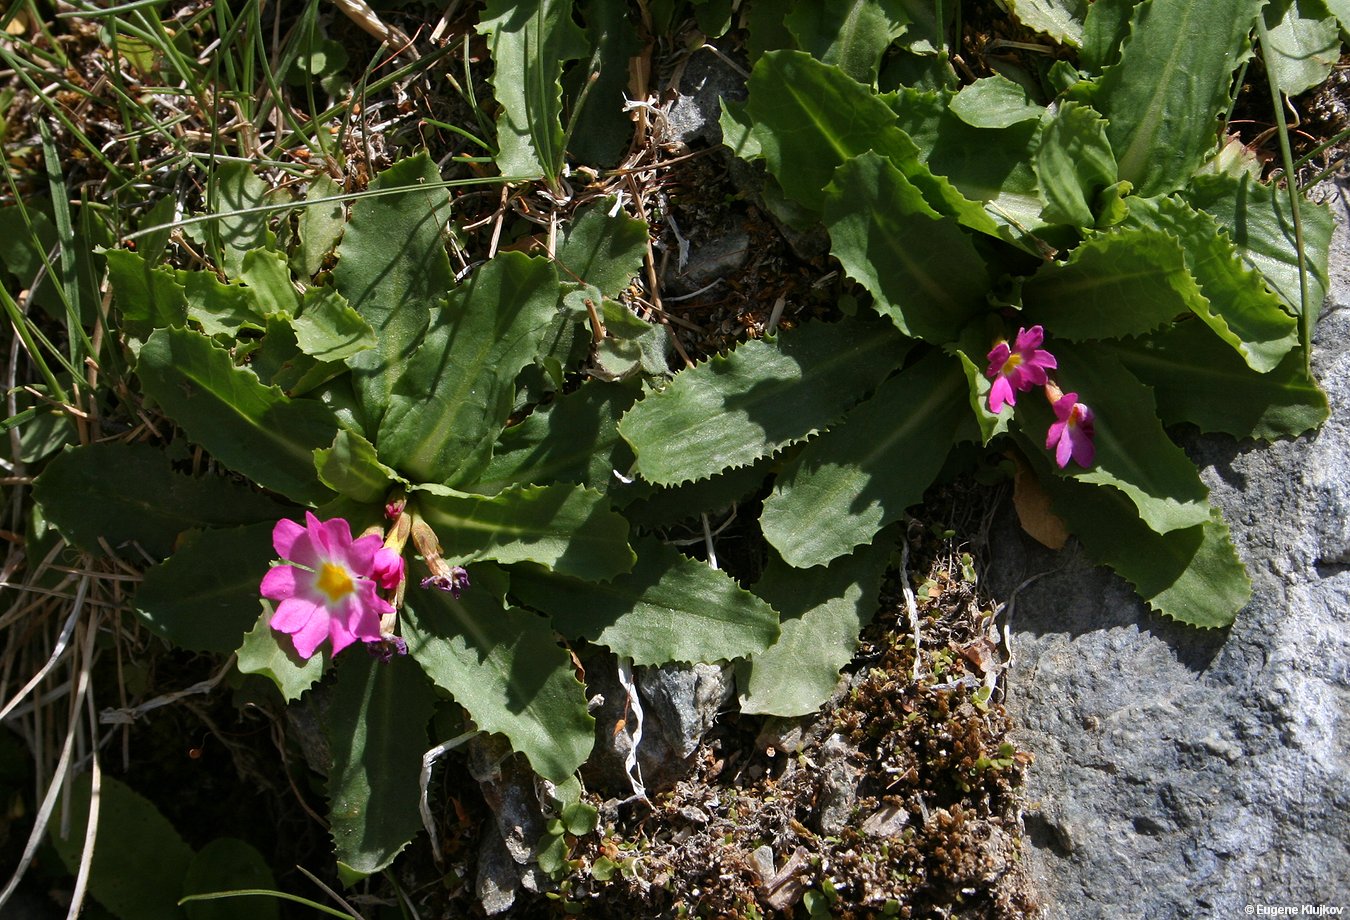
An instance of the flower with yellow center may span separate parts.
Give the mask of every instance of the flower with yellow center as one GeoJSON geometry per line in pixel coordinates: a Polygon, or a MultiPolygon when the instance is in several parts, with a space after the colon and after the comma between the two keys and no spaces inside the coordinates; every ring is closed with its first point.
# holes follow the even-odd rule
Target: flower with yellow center
{"type": "Polygon", "coordinates": [[[376,593],[385,570],[376,563],[383,544],[378,533],[353,540],[349,523],[340,517],[323,522],[307,511],[305,526],[290,520],[280,520],[273,531],[273,542],[277,553],[291,564],[274,565],[261,582],[261,595],[279,603],[269,625],[291,636],[298,655],[308,660],[325,640],[331,640],[334,655],[356,641],[377,642],[381,640],[380,617],[394,612],[394,607],[376,593]]]}

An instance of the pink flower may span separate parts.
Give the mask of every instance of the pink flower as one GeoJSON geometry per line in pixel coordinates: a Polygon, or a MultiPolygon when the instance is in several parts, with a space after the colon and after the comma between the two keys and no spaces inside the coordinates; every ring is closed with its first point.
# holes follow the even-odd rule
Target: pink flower
{"type": "Polygon", "coordinates": [[[1051,353],[1039,348],[1044,339],[1043,326],[1036,325],[1028,329],[1020,328],[1012,348],[1004,341],[999,341],[987,356],[989,363],[986,374],[993,382],[989,395],[989,410],[997,415],[1004,404],[1015,405],[1015,391],[1027,391],[1047,382],[1046,370],[1057,368],[1057,361],[1051,353]]]}
{"type": "Polygon", "coordinates": [[[378,550],[373,561],[371,575],[381,588],[392,591],[396,589],[405,576],[405,563],[401,554],[385,545],[378,550]]]}
{"type": "Polygon", "coordinates": [[[323,522],[307,511],[305,527],[284,518],[276,524],[272,537],[277,554],[293,564],[273,566],[261,582],[261,595],[279,602],[270,623],[272,628],[291,635],[298,655],[308,660],[325,639],[331,640],[334,655],[355,641],[374,642],[381,641],[380,616],[393,613],[394,608],[377,594],[376,558],[382,546],[378,533],[353,540],[349,523],[340,517],[323,522]]]}
{"type": "Polygon", "coordinates": [[[1095,456],[1093,412],[1084,404],[1077,401],[1077,393],[1070,392],[1065,394],[1056,401],[1053,406],[1057,419],[1048,430],[1046,448],[1055,450],[1056,463],[1061,468],[1065,468],[1071,459],[1084,468],[1090,467],[1095,456]]]}

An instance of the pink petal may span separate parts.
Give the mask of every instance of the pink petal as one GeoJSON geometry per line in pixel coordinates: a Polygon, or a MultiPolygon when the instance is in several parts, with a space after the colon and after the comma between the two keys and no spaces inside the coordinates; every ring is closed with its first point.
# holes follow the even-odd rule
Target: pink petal
{"type": "Polygon", "coordinates": [[[1045,445],[1047,450],[1054,449],[1061,438],[1066,426],[1065,421],[1058,421],[1051,424],[1048,431],[1045,445]]]}
{"type": "Polygon", "coordinates": [[[394,590],[405,577],[405,564],[402,556],[392,549],[382,546],[377,553],[371,567],[371,576],[386,590],[394,590]]]}
{"type": "Polygon", "coordinates": [[[993,378],[999,375],[1011,355],[1011,350],[1006,342],[1000,342],[986,355],[989,362],[986,372],[986,377],[993,378]]]}
{"type": "MultiPolygon", "coordinates": [[[[1026,362],[1019,367],[1026,385],[1019,389],[1029,390],[1037,386],[1042,386],[1047,382],[1046,365],[1033,362],[1026,362]]],[[[1048,367],[1055,367],[1052,362],[1048,367]]]]}
{"type": "Polygon", "coordinates": [[[1073,429],[1066,426],[1062,431],[1057,444],[1055,457],[1057,465],[1062,469],[1066,467],[1072,454],[1073,448],[1073,429]]]}
{"type": "Polygon", "coordinates": [[[1060,399],[1056,401],[1053,408],[1058,419],[1062,422],[1067,421],[1077,400],[1078,395],[1076,392],[1064,393],[1060,399]]]}
{"type": "Polygon", "coordinates": [[[378,638],[379,630],[379,618],[383,615],[395,612],[393,606],[377,594],[375,583],[368,580],[361,580],[357,585],[357,591],[347,599],[348,606],[346,620],[347,625],[358,635],[372,632],[378,638]]]}
{"type": "Polygon", "coordinates": [[[292,634],[292,639],[298,654],[303,658],[307,660],[311,657],[329,634],[330,618],[326,615],[327,611],[323,610],[313,617],[299,630],[292,634]]]}
{"type": "Polygon", "coordinates": [[[303,592],[303,584],[311,578],[310,574],[289,565],[281,565],[270,568],[261,582],[260,590],[261,596],[274,600],[283,600],[297,595],[303,592]]]}
{"type": "Polygon", "coordinates": [[[339,618],[335,617],[329,621],[327,638],[331,639],[332,649],[332,654],[336,655],[355,641],[357,637],[342,624],[339,618]]]}
{"type": "Polygon", "coordinates": [[[269,623],[272,628],[284,633],[293,634],[299,631],[315,619],[326,619],[322,605],[306,598],[292,597],[281,601],[269,623]]]}
{"type": "Polygon", "coordinates": [[[333,518],[321,524],[325,537],[325,542],[332,550],[335,555],[340,552],[349,548],[353,542],[350,524],[345,518],[333,518]]]}
{"type": "Polygon", "coordinates": [[[1015,347],[1017,351],[1022,352],[1038,348],[1042,343],[1044,339],[1043,327],[1039,324],[1032,327],[1020,329],[1015,341],[1015,347]]]}
{"type": "Polygon", "coordinates": [[[373,569],[376,557],[383,545],[382,538],[377,534],[371,534],[352,541],[346,552],[346,558],[348,566],[353,573],[363,576],[369,576],[373,569]]]}
{"type": "Polygon", "coordinates": [[[994,380],[989,393],[989,408],[992,413],[998,414],[1004,404],[1015,405],[1015,393],[1007,377],[1000,374],[994,380]]]}
{"type": "Polygon", "coordinates": [[[274,527],[273,536],[274,547],[279,557],[312,567],[318,563],[314,545],[306,528],[295,522],[288,519],[280,519],[274,527]]]}
{"type": "Polygon", "coordinates": [[[1068,439],[1072,442],[1071,456],[1073,460],[1085,469],[1091,466],[1095,457],[1095,448],[1090,430],[1079,428],[1073,428],[1068,439]]]}

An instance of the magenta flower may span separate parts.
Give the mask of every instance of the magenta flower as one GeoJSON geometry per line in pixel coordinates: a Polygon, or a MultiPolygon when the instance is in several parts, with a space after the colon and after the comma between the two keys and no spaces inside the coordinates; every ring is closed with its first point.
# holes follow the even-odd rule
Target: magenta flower
{"type": "Polygon", "coordinates": [[[1090,468],[1095,456],[1093,412],[1084,404],[1077,401],[1077,393],[1070,392],[1063,395],[1053,405],[1057,421],[1051,424],[1047,434],[1046,449],[1054,449],[1056,462],[1061,469],[1066,467],[1070,458],[1083,468],[1090,468]]]}
{"type": "Polygon", "coordinates": [[[1020,329],[1011,348],[1006,341],[999,341],[987,356],[989,363],[986,374],[993,382],[989,395],[989,410],[997,415],[1004,404],[1015,405],[1015,391],[1026,391],[1046,383],[1047,379],[1046,371],[1057,368],[1057,361],[1053,355],[1039,347],[1044,339],[1043,326],[1037,325],[1020,329]]]}
{"type": "Polygon", "coordinates": [[[405,577],[405,563],[401,554],[389,547],[383,546],[377,551],[372,564],[371,577],[385,590],[395,590],[405,577]]]}
{"type": "Polygon", "coordinates": [[[273,566],[261,582],[261,595],[279,602],[270,623],[272,628],[291,635],[297,654],[308,660],[325,639],[331,640],[334,655],[356,641],[373,642],[381,641],[380,616],[394,612],[393,606],[377,595],[377,578],[387,577],[388,566],[377,575],[376,560],[383,542],[377,533],[353,540],[349,523],[340,517],[323,522],[307,511],[305,527],[286,519],[277,522],[273,534],[274,549],[285,560],[294,564],[273,566]]]}

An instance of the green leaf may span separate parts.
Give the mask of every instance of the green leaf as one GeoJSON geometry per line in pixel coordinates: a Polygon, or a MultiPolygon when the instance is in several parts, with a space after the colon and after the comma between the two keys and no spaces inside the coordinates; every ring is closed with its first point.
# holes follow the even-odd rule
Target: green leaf
{"type": "MultiPolygon", "coordinates": [[[[111,914],[132,920],[181,920],[182,915],[177,905],[185,875],[193,858],[193,850],[152,802],[105,772],[100,783],[97,822],[97,841],[89,868],[88,890],[111,914]]],[[[76,776],[49,827],[50,840],[69,872],[78,873],[90,811],[92,783],[89,773],[76,776]],[[60,835],[64,827],[69,835],[60,835]]]]}
{"type": "Polygon", "coordinates": [[[826,64],[838,66],[849,77],[863,84],[875,84],[883,54],[893,41],[904,33],[909,20],[902,3],[891,0],[822,0],[815,2],[793,4],[783,21],[802,50],[808,52],[826,64]]]}
{"type": "Polygon", "coordinates": [[[612,216],[610,212],[617,204],[616,199],[606,198],[580,210],[566,229],[555,255],[555,260],[565,277],[597,289],[606,297],[616,297],[640,271],[645,257],[648,239],[648,228],[645,222],[628,216],[621,210],[612,216]]]}
{"type": "MultiPolygon", "coordinates": [[[[207,335],[235,335],[243,328],[262,329],[266,322],[265,312],[257,301],[256,292],[251,288],[239,283],[222,283],[213,271],[177,271],[176,277],[185,290],[187,305],[187,317],[198,324],[207,335]]],[[[180,320],[172,325],[184,325],[180,320]]]]}
{"type": "MultiPolygon", "coordinates": [[[[321,678],[331,662],[330,647],[327,643],[308,660],[300,658],[289,635],[272,630],[269,624],[274,612],[270,603],[265,601],[261,605],[263,609],[253,628],[245,635],[236,653],[237,668],[243,674],[257,674],[272,680],[287,702],[295,702],[321,678]]],[[[263,573],[259,573],[259,583],[263,573]]]]}
{"type": "MultiPolygon", "coordinates": [[[[1285,302],[1297,316],[1302,313],[1298,251],[1287,191],[1264,185],[1251,176],[1198,175],[1185,192],[1186,199],[1196,208],[1212,215],[1225,230],[1244,260],[1260,272],[1265,281],[1285,302]]],[[[1327,260],[1333,222],[1329,206],[1304,200],[1300,206],[1308,290],[1307,307],[1312,324],[1316,322],[1327,289],[1327,260]]]]}
{"type": "Polygon", "coordinates": [[[746,111],[755,124],[753,134],[768,168],[790,198],[817,212],[825,206],[827,184],[834,178],[838,166],[870,151],[888,160],[917,187],[934,210],[956,216],[969,226],[997,235],[997,227],[978,205],[964,199],[950,184],[934,176],[919,162],[919,149],[910,137],[896,126],[896,116],[884,99],[842,73],[838,68],[819,63],[805,53],[778,50],[763,55],[751,75],[746,111]]]}
{"type": "Polygon", "coordinates": [[[429,682],[414,663],[399,656],[385,663],[359,649],[338,663],[329,706],[320,717],[333,757],[327,784],[330,826],[340,873],[349,881],[373,874],[387,866],[421,828],[418,803],[422,753],[429,747],[426,727],[436,702],[429,682]]]}
{"type": "Polygon", "coordinates": [[[1103,71],[1093,98],[1095,106],[1105,116],[1121,179],[1130,181],[1138,194],[1147,196],[1169,192],[1183,185],[1215,147],[1216,119],[1229,108],[1232,74],[1246,54],[1248,34],[1263,0],[1148,0],[1135,6],[1130,33],[1117,62],[1103,71]]]}
{"type": "Polygon", "coordinates": [[[927,205],[921,192],[897,168],[871,152],[845,162],[824,194],[825,221],[830,231],[832,253],[843,265],[849,275],[863,284],[875,298],[874,309],[887,316],[906,334],[938,342],[950,341],[970,318],[985,308],[989,279],[984,263],[968,237],[953,220],[938,215],[927,205]]]}
{"type": "Polygon", "coordinates": [[[1268,42],[1261,50],[1267,73],[1273,78],[1280,91],[1289,96],[1298,95],[1326,80],[1341,54],[1340,28],[1336,19],[1331,16],[1322,0],[1276,0],[1267,5],[1264,11],[1268,42]]]}
{"type": "Polygon", "coordinates": [[[993,413],[989,411],[989,396],[993,383],[986,375],[989,349],[1001,337],[1006,337],[1006,331],[995,317],[989,317],[982,321],[972,322],[962,334],[959,340],[946,346],[943,351],[959,359],[966,378],[969,403],[974,418],[977,424],[982,445],[988,445],[991,440],[1007,430],[1011,416],[1009,412],[993,413]]]}
{"type": "Polygon", "coordinates": [[[667,388],[642,398],[619,422],[619,430],[637,454],[636,470],[649,482],[665,485],[706,478],[728,468],[744,466],[827,427],[878,384],[902,359],[908,347],[902,337],[882,321],[845,320],[834,324],[812,323],[769,340],[748,340],[726,356],[718,356],[678,374],[667,388]]]}
{"type": "Polygon", "coordinates": [[[324,362],[337,362],[376,346],[376,337],[371,325],[332,288],[313,288],[306,292],[301,303],[299,315],[292,321],[298,347],[305,354],[324,362]]]}
{"type": "Polygon", "coordinates": [[[560,79],[563,62],[588,56],[590,49],[584,33],[572,20],[572,3],[561,0],[489,0],[475,28],[477,32],[485,36],[495,69],[490,79],[501,111],[497,119],[498,152],[495,160],[503,175],[519,179],[546,177],[551,181],[560,174],[563,163],[563,131],[560,119],[562,108],[560,79]]]}
{"type": "Polygon", "coordinates": [[[967,382],[958,362],[940,354],[931,354],[882,384],[875,395],[849,412],[842,422],[804,449],[795,468],[781,478],[772,495],[765,500],[761,523],[766,538],[789,565],[801,568],[825,564],[873,540],[877,531],[901,518],[907,508],[917,503],[938,473],[952,445],[966,404],[967,382]]]}
{"type": "Polygon", "coordinates": [[[586,580],[604,580],[631,569],[634,557],[627,543],[628,525],[623,517],[610,509],[608,500],[602,494],[570,483],[541,486],[512,486],[492,496],[460,493],[439,485],[414,486],[413,497],[422,516],[435,529],[449,561],[493,560],[504,564],[528,561],[586,580]]]}
{"type": "Polygon", "coordinates": [[[316,470],[321,481],[330,488],[342,495],[361,503],[382,503],[395,482],[403,482],[394,471],[380,462],[373,445],[358,433],[343,428],[337,434],[331,447],[318,449],[314,453],[316,470]]]}
{"type": "Polygon", "coordinates": [[[893,540],[880,540],[836,560],[823,570],[792,568],[774,556],[752,590],[781,614],[781,635],[777,642],[737,667],[741,712],[785,717],[804,716],[816,711],[830,698],[838,684],[840,670],[850,662],[859,645],[859,634],[876,612],[881,581],[894,548],[893,540]]]}
{"type": "Polygon", "coordinates": [[[1146,199],[1131,197],[1127,224],[1163,231],[1179,240],[1190,272],[1199,283],[1205,299],[1194,312],[1221,339],[1229,344],[1255,371],[1266,372],[1279,364],[1297,342],[1297,323],[1274,294],[1268,291],[1259,274],[1245,267],[1228,235],[1210,215],[1195,210],[1174,198],[1146,199]]]}
{"type": "Polygon", "coordinates": [[[1022,293],[1027,322],[1044,324],[1051,336],[1077,341],[1139,335],[1152,331],[1189,312],[1208,313],[1208,304],[1187,268],[1181,245],[1169,234],[1151,230],[1120,230],[1097,236],[1076,247],[1066,263],[1047,263],[1024,284],[1022,293]]]}
{"type": "Polygon", "coordinates": [[[173,272],[165,268],[151,266],[139,254],[126,250],[108,250],[105,254],[109,283],[113,292],[114,300],[121,312],[123,326],[127,332],[142,338],[148,335],[152,329],[175,325],[183,325],[187,312],[183,286],[176,280],[173,272]]]}
{"type": "MultiPolygon", "coordinates": [[[[1083,469],[1072,462],[1056,474],[1064,478],[1111,487],[1123,493],[1133,503],[1141,520],[1158,533],[1193,527],[1209,519],[1208,491],[1185,453],[1168,438],[1157,416],[1152,392],[1109,354],[1093,346],[1075,347],[1056,345],[1057,378],[1068,393],[1069,386],[1094,413],[1096,457],[1091,469],[1083,469]]],[[[1045,437],[1055,415],[1044,399],[1028,398],[1018,402],[1015,423],[1044,450],[1045,437]]]]}
{"type": "MultiPolygon", "coordinates": [[[[276,882],[266,861],[256,848],[242,840],[231,837],[214,837],[194,857],[186,872],[182,889],[184,895],[200,894],[236,890],[275,890],[276,882]]],[[[245,914],[252,920],[280,920],[279,902],[274,898],[265,896],[243,896],[225,901],[204,901],[188,903],[182,907],[191,920],[231,920],[245,914]]]]}
{"type": "MultiPolygon", "coordinates": [[[[632,313],[627,307],[617,301],[606,300],[600,305],[607,336],[595,349],[595,376],[608,380],[626,379],[640,374],[650,377],[668,374],[669,328],[661,324],[646,322],[632,313]]],[[[568,295],[565,301],[572,302],[584,292],[578,291],[568,295]]]]}
{"type": "Polygon", "coordinates": [[[1328,400],[1307,371],[1302,351],[1291,351],[1274,369],[1262,374],[1255,373],[1232,349],[1198,321],[1187,321],[1149,338],[1099,345],[1153,389],[1162,421],[1168,425],[1190,421],[1206,432],[1223,432],[1239,437],[1254,437],[1267,440],[1300,435],[1319,426],[1328,416],[1328,400]]]}
{"type": "Polygon", "coordinates": [[[1104,68],[1118,61],[1121,46],[1129,33],[1132,10],[1139,0],[1095,0],[1088,7],[1084,21],[1083,40],[1079,57],[1081,68],[1090,73],[1098,73],[1104,68]]]}
{"type": "Polygon", "coordinates": [[[480,730],[505,735],[514,750],[524,755],[536,772],[553,782],[563,782],[584,762],[594,743],[594,720],[587,712],[585,696],[567,651],[559,645],[547,620],[519,608],[504,608],[491,594],[474,587],[459,600],[438,591],[412,592],[404,611],[403,632],[411,655],[433,681],[467,710],[480,730]]]}
{"type": "Polygon", "coordinates": [[[316,478],[312,450],[332,444],[337,428],[333,414],[319,401],[287,398],[278,388],[263,386],[252,371],[234,366],[228,353],[205,336],[183,329],[160,329],[148,339],[141,351],[136,369],[146,392],[199,444],[221,462],[266,487],[303,503],[320,503],[331,494],[316,478]]]}
{"type": "Polygon", "coordinates": [[[295,315],[301,300],[292,283],[290,269],[283,253],[268,249],[250,250],[244,254],[238,276],[253,292],[263,314],[267,315],[280,314],[295,315]]]}
{"type": "Polygon", "coordinates": [[[751,465],[730,470],[711,478],[670,488],[659,488],[638,480],[617,487],[612,493],[614,502],[622,505],[625,518],[635,527],[648,528],[667,526],[724,510],[759,491],[768,477],[780,463],[788,462],[797,448],[789,448],[781,454],[761,460],[751,465]]]}
{"type": "Polygon", "coordinates": [[[209,173],[209,198],[213,213],[218,217],[199,225],[190,225],[186,231],[194,239],[208,244],[212,256],[219,252],[221,265],[229,277],[240,274],[246,253],[252,250],[274,248],[276,238],[267,225],[276,215],[249,211],[283,198],[285,193],[279,190],[275,192],[253,172],[250,163],[235,160],[223,162],[209,173]]]}
{"type": "Polygon", "coordinates": [[[274,556],[271,535],[276,522],[264,522],[244,527],[209,530],[196,534],[164,562],[147,570],[133,601],[136,615],[152,632],[180,647],[195,651],[233,652],[255,623],[259,605],[261,580],[274,556]]]}
{"type": "Polygon", "coordinates": [[[517,373],[533,360],[542,334],[555,314],[561,291],[553,266],[546,260],[507,251],[478,269],[467,283],[456,290],[394,387],[376,439],[382,460],[413,481],[467,483],[487,464],[492,445],[511,412],[517,373]]]}
{"type": "Polygon", "coordinates": [[[606,491],[612,483],[614,470],[625,472],[632,466],[633,456],[627,445],[618,434],[619,417],[632,406],[641,389],[635,379],[627,382],[609,383],[594,380],[544,406],[538,408],[520,423],[503,431],[490,462],[473,486],[474,490],[493,494],[513,484],[561,482],[575,482],[599,491],[606,491]]]}
{"type": "Polygon", "coordinates": [[[575,161],[595,166],[613,167],[618,165],[634,134],[634,124],[624,108],[629,78],[629,60],[643,52],[643,44],[630,18],[630,8],[626,0],[586,0],[580,7],[588,38],[593,51],[590,68],[575,67],[575,80],[566,81],[570,93],[575,97],[595,71],[593,66],[598,63],[598,74],[581,107],[573,109],[572,135],[568,150],[575,161]]]}
{"type": "Polygon", "coordinates": [[[352,356],[347,362],[353,369],[360,406],[373,424],[377,424],[390,400],[395,383],[427,327],[432,303],[445,294],[455,282],[442,239],[451,213],[445,189],[421,189],[420,184],[440,181],[439,173],[427,155],[421,154],[402,161],[381,173],[370,185],[372,191],[409,187],[407,192],[360,199],[353,203],[333,274],[335,287],[375,330],[377,347],[352,356]]]}
{"type": "Polygon", "coordinates": [[[556,629],[567,637],[585,637],[640,665],[656,665],[672,662],[716,662],[761,652],[779,636],[778,615],[768,604],[741,588],[730,576],[648,537],[638,542],[638,558],[632,572],[598,585],[537,569],[519,568],[513,573],[511,592],[524,602],[551,615],[556,629]]]}
{"type": "Polygon", "coordinates": [[[1097,222],[1096,203],[1102,192],[1117,181],[1117,165],[1107,137],[1105,120],[1089,107],[1065,100],[1045,124],[1032,163],[1045,206],[1042,216],[1048,221],[1092,228],[1097,222]]]}
{"type": "Polygon", "coordinates": [[[192,529],[277,520],[286,509],[268,498],[220,476],[192,477],[175,471],[165,452],[142,444],[103,443],[68,449],[51,460],[34,483],[34,497],[48,518],[68,539],[89,552],[100,553],[99,538],[115,548],[133,539],[150,555],[161,558],[171,553],[179,533],[192,529]]]}
{"type": "Polygon", "coordinates": [[[1022,438],[1022,446],[1053,502],[1054,511],[1062,517],[1090,555],[1127,579],[1152,609],[1188,625],[1214,629],[1231,624],[1251,595],[1250,582],[1232,544],[1227,526],[1216,510],[1201,524],[1158,534],[1140,519],[1128,497],[1113,488],[1095,488],[1084,483],[1052,474],[1050,459],[1032,439],[1022,438]]]}
{"type": "MultiPolygon", "coordinates": [[[[322,204],[313,204],[299,209],[298,236],[299,243],[292,258],[297,273],[306,279],[314,276],[322,267],[328,256],[341,237],[344,229],[343,206],[339,200],[322,204]]],[[[320,172],[311,180],[305,197],[308,203],[339,196],[343,189],[326,173],[320,172]]]]}
{"type": "Polygon", "coordinates": [[[949,111],[967,125],[977,128],[1005,128],[1022,122],[1039,120],[1045,113],[1045,108],[1030,99],[1025,88],[1004,76],[996,75],[980,79],[966,86],[950,100],[949,111]]]}
{"type": "Polygon", "coordinates": [[[1023,25],[1048,36],[1060,43],[1077,48],[1083,41],[1083,24],[1092,0],[1009,0],[1010,13],[1023,25]]]}

